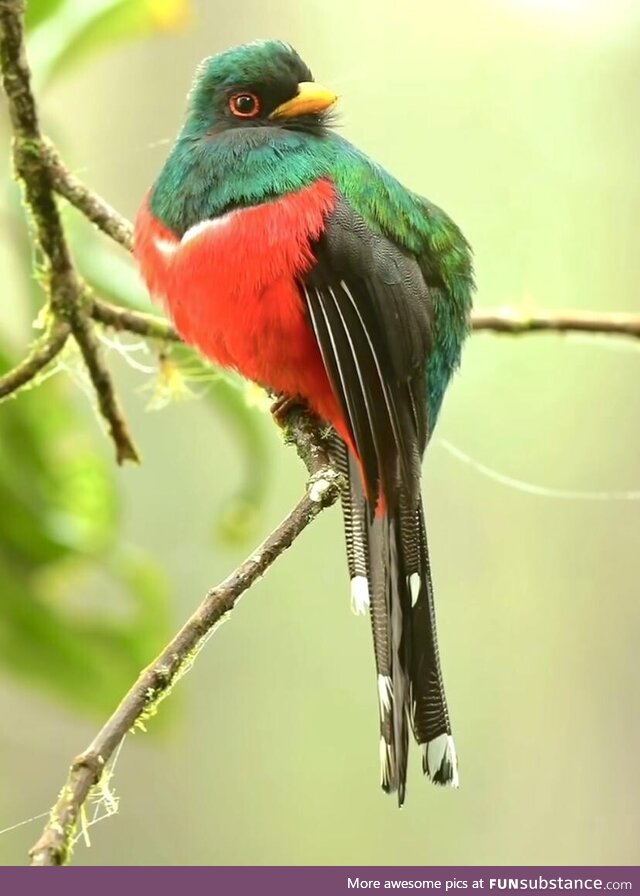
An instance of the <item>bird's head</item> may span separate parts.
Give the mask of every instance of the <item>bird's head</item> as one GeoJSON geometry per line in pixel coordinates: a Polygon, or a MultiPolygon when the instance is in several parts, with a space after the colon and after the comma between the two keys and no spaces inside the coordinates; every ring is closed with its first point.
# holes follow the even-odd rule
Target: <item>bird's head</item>
{"type": "Polygon", "coordinates": [[[292,47],[284,42],[269,40],[243,44],[204,60],[198,68],[189,97],[186,128],[192,135],[218,134],[232,130],[265,127],[290,129],[314,133],[322,130],[337,99],[334,93],[314,81],[310,70],[292,47]]]}
{"type": "Polygon", "coordinates": [[[311,72],[293,48],[279,41],[257,41],[236,47],[204,60],[198,68],[188,100],[185,123],[151,192],[150,203],[153,214],[174,232],[180,235],[197,222],[243,205],[254,205],[302,188],[326,175],[335,153],[334,135],[327,126],[336,95],[313,81],[311,72]]]}

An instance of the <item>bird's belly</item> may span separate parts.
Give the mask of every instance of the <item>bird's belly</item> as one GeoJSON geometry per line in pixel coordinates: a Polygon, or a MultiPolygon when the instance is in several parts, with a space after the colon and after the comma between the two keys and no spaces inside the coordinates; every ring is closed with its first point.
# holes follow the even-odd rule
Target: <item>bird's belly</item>
{"type": "Polygon", "coordinates": [[[148,209],[143,208],[136,223],[136,253],[151,294],[163,301],[182,338],[217,364],[237,369],[244,376],[276,391],[304,397],[318,414],[336,424],[339,413],[312,330],[307,320],[297,281],[314,263],[311,244],[323,231],[325,218],[334,205],[333,187],[323,181],[278,200],[230,212],[213,220],[200,222],[185,233],[181,240],[155,220],[148,209]]]}

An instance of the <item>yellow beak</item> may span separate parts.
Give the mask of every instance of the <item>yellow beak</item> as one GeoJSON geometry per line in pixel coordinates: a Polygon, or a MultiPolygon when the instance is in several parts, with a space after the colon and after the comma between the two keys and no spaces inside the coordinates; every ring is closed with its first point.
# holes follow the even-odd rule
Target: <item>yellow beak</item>
{"type": "Polygon", "coordinates": [[[298,86],[298,92],[296,96],[280,105],[269,115],[270,119],[292,118],[308,114],[318,114],[328,109],[336,103],[338,96],[326,88],[314,82],[301,82],[298,86]]]}

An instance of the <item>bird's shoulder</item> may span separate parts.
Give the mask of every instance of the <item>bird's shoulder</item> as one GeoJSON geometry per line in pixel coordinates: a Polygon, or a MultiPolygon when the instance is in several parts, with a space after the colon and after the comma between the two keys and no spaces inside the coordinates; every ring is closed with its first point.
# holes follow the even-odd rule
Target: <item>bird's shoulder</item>
{"type": "Polygon", "coordinates": [[[335,152],[331,176],[344,205],[350,206],[374,233],[379,233],[416,258],[428,283],[451,292],[465,305],[470,305],[470,296],[473,286],[472,253],[469,245],[460,228],[446,212],[430,200],[407,188],[380,164],[339,135],[335,135],[335,152]]]}

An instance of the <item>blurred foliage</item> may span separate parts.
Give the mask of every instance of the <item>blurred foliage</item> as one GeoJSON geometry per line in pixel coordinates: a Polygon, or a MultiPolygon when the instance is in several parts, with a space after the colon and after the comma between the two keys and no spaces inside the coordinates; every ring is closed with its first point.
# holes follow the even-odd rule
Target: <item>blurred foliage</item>
{"type": "Polygon", "coordinates": [[[33,33],[30,43],[30,60],[38,82],[48,81],[100,52],[124,41],[146,37],[158,31],[169,31],[188,24],[192,13],[190,0],[89,0],[80,4],[75,0],[38,0],[28,3],[27,25],[33,33]]]}
{"type": "MultiPolygon", "coordinates": [[[[14,673],[94,711],[111,706],[160,645],[166,633],[168,597],[165,581],[156,564],[119,538],[120,517],[112,463],[96,450],[96,429],[79,409],[69,382],[58,376],[2,404],[0,417],[0,663],[14,673]],[[85,605],[68,606],[69,584],[88,597],[85,605]]],[[[29,0],[26,19],[29,32],[29,55],[36,85],[44,85],[118,43],[178,28],[190,21],[191,0],[89,0],[81,5],[73,0],[29,0]]],[[[149,408],[157,408],[190,392],[190,383],[206,383],[205,398],[228,420],[245,461],[245,478],[236,494],[231,495],[216,523],[217,536],[231,541],[246,538],[253,530],[264,495],[267,455],[263,423],[249,406],[240,379],[213,371],[184,346],[161,347],[149,408]]],[[[70,237],[83,274],[102,296],[127,306],[148,310],[148,300],[131,261],[92,229],[69,214],[70,237]]],[[[30,302],[41,297],[31,274],[32,255],[23,224],[12,226],[13,248],[30,286],[30,302]]],[[[17,193],[7,185],[7,219],[17,225],[17,193]]],[[[0,345],[0,373],[8,369],[19,359],[0,345]]]]}
{"type": "Polygon", "coordinates": [[[34,0],[34,2],[28,2],[26,6],[25,17],[27,29],[30,33],[40,24],[55,15],[55,14],[66,0],[34,0]]]}
{"type": "MultiPolygon", "coordinates": [[[[149,561],[118,541],[119,510],[109,464],[96,451],[83,417],[68,399],[62,382],[51,381],[3,404],[0,416],[0,614],[0,663],[13,672],[97,710],[108,707],[159,645],[165,627],[167,592],[161,575],[149,561]],[[88,605],[79,609],[65,606],[66,587],[71,579],[86,578],[90,593],[96,590],[95,573],[104,574],[126,592],[126,599],[115,616],[108,608],[88,605]]],[[[0,371],[10,366],[6,354],[0,351],[0,371]]]]}

